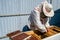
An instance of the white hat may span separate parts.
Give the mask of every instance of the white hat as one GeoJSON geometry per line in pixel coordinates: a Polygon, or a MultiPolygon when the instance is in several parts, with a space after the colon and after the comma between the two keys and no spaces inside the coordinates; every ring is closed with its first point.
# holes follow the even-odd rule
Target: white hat
{"type": "Polygon", "coordinates": [[[43,11],[45,15],[49,17],[53,17],[54,15],[54,13],[52,5],[50,4],[46,1],[43,3],[43,11]]]}

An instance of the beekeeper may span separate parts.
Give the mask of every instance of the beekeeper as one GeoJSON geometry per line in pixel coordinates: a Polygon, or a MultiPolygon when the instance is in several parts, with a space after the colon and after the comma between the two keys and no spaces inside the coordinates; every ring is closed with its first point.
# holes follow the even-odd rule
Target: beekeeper
{"type": "Polygon", "coordinates": [[[49,18],[53,17],[54,15],[54,13],[52,5],[46,1],[44,2],[41,3],[41,4],[34,8],[34,10],[32,10],[30,15],[29,18],[30,25],[30,29],[34,30],[38,30],[42,32],[47,32],[48,29],[50,25],[49,24],[49,18]]]}

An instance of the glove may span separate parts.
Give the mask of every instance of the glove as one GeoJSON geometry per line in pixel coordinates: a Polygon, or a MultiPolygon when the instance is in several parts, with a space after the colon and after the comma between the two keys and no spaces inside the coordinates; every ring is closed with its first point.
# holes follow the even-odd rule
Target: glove
{"type": "Polygon", "coordinates": [[[45,27],[44,27],[42,27],[39,31],[43,33],[48,31],[47,30],[45,27]]]}

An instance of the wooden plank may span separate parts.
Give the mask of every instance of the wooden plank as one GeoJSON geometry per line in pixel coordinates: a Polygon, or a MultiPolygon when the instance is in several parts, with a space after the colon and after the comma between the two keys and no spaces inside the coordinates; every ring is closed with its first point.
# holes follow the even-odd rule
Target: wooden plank
{"type": "Polygon", "coordinates": [[[56,31],[54,31],[53,29],[59,30],[58,31],[60,31],[60,28],[59,27],[55,27],[55,26],[52,27],[51,28],[48,28],[49,31],[45,33],[43,35],[42,34],[39,34],[40,32],[35,33],[33,30],[32,31],[27,32],[27,34],[32,35],[38,38],[40,37],[40,40],[44,38],[52,36],[60,32],[56,32],[56,31]],[[38,34],[39,34],[39,35],[38,34]]]}
{"type": "Polygon", "coordinates": [[[55,26],[51,28],[52,30],[58,33],[60,33],[60,27],[55,26]]]}
{"type": "Polygon", "coordinates": [[[35,33],[33,32],[35,31],[29,31],[25,32],[26,34],[31,35],[35,37],[39,40],[41,40],[41,36],[39,36],[35,33]]]}
{"type": "Polygon", "coordinates": [[[44,34],[48,36],[48,37],[53,35],[57,33],[58,32],[52,31],[54,30],[49,29],[49,31],[44,34]]]}

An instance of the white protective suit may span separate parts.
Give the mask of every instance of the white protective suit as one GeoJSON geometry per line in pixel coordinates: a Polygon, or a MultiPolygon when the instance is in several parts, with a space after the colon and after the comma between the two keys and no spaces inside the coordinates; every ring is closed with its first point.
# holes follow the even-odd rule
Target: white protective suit
{"type": "MultiPolygon", "coordinates": [[[[47,17],[47,19],[45,24],[42,24],[42,23],[40,19],[41,18],[40,15],[42,14],[38,10],[35,9],[31,11],[30,17],[29,17],[30,25],[34,25],[37,26],[37,27],[32,27],[32,26],[30,26],[30,29],[32,29],[32,30],[38,30],[38,28],[41,29],[41,32],[47,32],[46,28],[45,27],[47,27],[48,28],[50,25],[49,25],[49,18],[47,17]],[[38,27],[38,28],[37,27],[38,27]]],[[[42,5],[43,5],[43,3],[40,4],[40,10],[42,10],[42,5]]]]}

